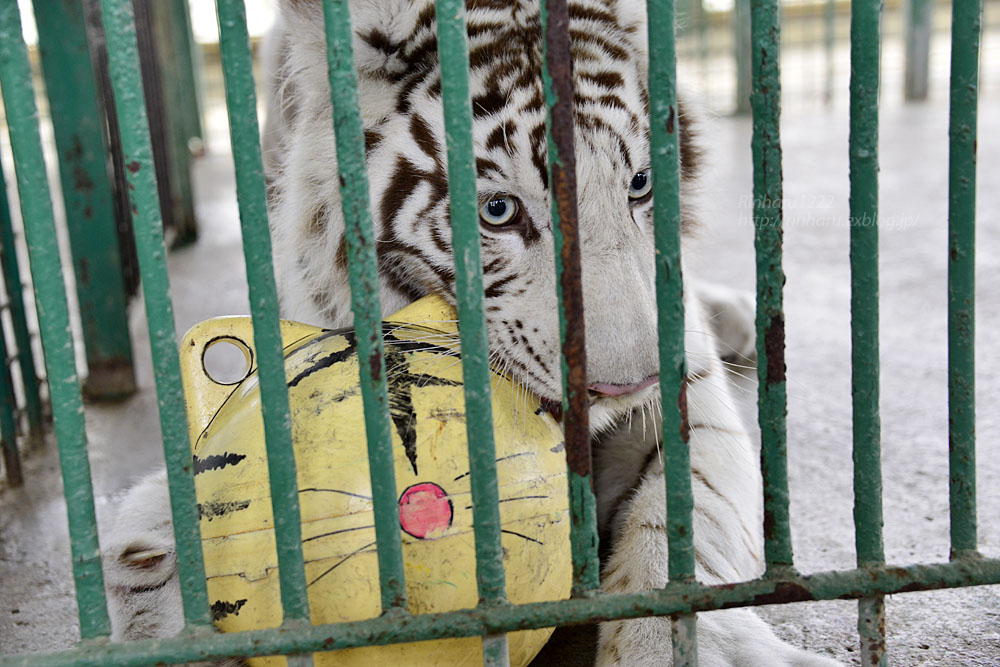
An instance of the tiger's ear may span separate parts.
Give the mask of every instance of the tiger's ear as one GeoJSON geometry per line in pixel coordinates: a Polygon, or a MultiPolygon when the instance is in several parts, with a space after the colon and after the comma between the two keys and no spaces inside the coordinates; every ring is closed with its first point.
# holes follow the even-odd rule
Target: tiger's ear
{"type": "MultiPolygon", "coordinates": [[[[362,75],[380,76],[396,74],[404,70],[407,65],[399,58],[398,49],[400,44],[415,33],[421,24],[433,30],[434,0],[350,0],[349,5],[352,29],[354,58],[357,70],[362,75]]],[[[324,22],[322,0],[280,0],[281,19],[287,34],[297,40],[302,39],[325,47],[324,22]]]]}

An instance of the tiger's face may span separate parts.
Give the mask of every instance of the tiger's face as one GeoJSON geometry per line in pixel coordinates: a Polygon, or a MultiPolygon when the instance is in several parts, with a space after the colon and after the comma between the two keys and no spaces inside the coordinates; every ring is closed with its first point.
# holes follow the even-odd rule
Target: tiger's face
{"type": "MultiPolygon", "coordinates": [[[[569,7],[575,93],[575,139],[589,385],[594,399],[590,420],[597,429],[654,396],[658,368],[654,256],[648,128],[645,3],[638,0],[571,0],[569,7]]],[[[562,392],[551,208],[549,203],[541,25],[538,1],[467,1],[475,148],[486,309],[492,359],[542,398],[555,403],[562,392]]],[[[433,0],[352,0],[354,40],[384,312],[388,314],[426,294],[437,293],[454,303],[454,265],[450,230],[444,121],[433,0]]],[[[321,6],[313,0],[287,0],[271,49],[275,68],[275,93],[265,135],[271,184],[270,205],[283,316],[333,326],[349,324],[351,316],[321,6]]],[[[695,153],[681,124],[682,163],[685,180],[690,180],[695,153]]]]}

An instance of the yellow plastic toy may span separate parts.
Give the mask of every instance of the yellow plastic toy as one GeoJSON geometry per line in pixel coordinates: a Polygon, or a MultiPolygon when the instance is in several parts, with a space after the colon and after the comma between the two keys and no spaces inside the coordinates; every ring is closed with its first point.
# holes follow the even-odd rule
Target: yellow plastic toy
{"type": "MultiPolygon", "coordinates": [[[[186,334],[181,349],[209,595],[217,627],[226,632],[276,626],[281,623],[277,562],[258,383],[253,362],[252,327],[249,318],[221,318],[200,323],[186,334]],[[228,386],[211,380],[203,363],[205,350],[222,340],[238,346],[247,354],[248,376],[228,386]]],[[[408,598],[411,613],[445,612],[475,606],[478,602],[462,378],[454,311],[441,299],[428,296],[390,317],[385,344],[389,389],[394,425],[395,467],[408,598]]],[[[305,565],[312,623],[351,621],[375,617],[381,613],[368,462],[357,358],[352,332],[331,332],[296,323],[282,322],[298,477],[305,565]]],[[[508,598],[519,603],[567,598],[571,583],[566,466],[561,429],[548,414],[536,414],[539,399],[513,381],[493,373],[492,396],[508,598]]],[[[476,637],[334,651],[315,655],[317,666],[367,666],[379,664],[450,667],[482,664],[481,639],[476,637]]],[[[548,639],[551,629],[512,633],[509,637],[511,666],[526,666],[548,639]]],[[[253,665],[284,665],[285,658],[251,659],[253,665]]]]}

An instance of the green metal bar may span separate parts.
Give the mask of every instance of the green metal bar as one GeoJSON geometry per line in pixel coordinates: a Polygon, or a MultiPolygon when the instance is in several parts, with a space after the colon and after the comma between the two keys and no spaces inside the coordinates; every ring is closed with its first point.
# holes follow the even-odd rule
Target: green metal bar
{"type": "Polygon", "coordinates": [[[751,0],[753,91],[750,99],[753,112],[753,133],[752,146],[754,170],[753,206],[757,279],[758,418],[762,440],[761,458],[764,481],[764,519],[765,551],[768,573],[773,574],[792,567],[793,559],[789,522],[786,447],[786,401],[782,291],[785,278],[782,267],[782,173],[780,137],[780,104],[781,96],[779,63],[780,41],[779,8],[777,0],[751,0]]]}
{"type": "Polygon", "coordinates": [[[122,272],[104,138],[104,119],[99,109],[95,77],[89,53],[82,2],[66,2],[56,12],[51,5],[37,5],[35,13],[41,58],[58,154],[67,228],[69,232],[88,370],[84,391],[89,398],[101,400],[118,399],[136,392],[127,310],[127,300],[122,272]]]}
{"type": "Polygon", "coordinates": [[[70,545],[81,635],[84,639],[107,635],[110,631],[104,591],[81,393],[76,370],[73,344],[52,208],[38,125],[31,68],[22,34],[20,16],[16,0],[1,0],[0,5],[0,78],[15,168],[38,310],[39,323],[45,354],[69,525],[70,545]]]}
{"type": "Polygon", "coordinates": [[[886,651],[886,620],[884,595],[876,595],[862,598],[858,600],[858,627],[861,649],[861,667],[887,667],[888,663],[886,651]]]}
{"type": "Polygon", "coordinates": [[[23,478],[17,440],[17,428],[15,411],[16,403],[11,376],[7,362],[8,356],[5,337],[0,326],[0,373],[0,435],[6,479],[11,488],[23,485],[23,478]]]}
{"type": "Polygon", "coordinates": [[[572,596],[576,597],[588,594],[600,587],[600,574],[595,496],[593,492],[589,416],[589,393],[587,388],[585,331],[574,146],[574,104],[568,8],[566,0],[548,0],[541,5],[541,17],[545,38],[543,44],[546,66],[543,71],[547,110],[547,133],[553,239],[554,243],[561,348],[562,406],[567,457],[571,520],[570,529],[573,576],[572,596]]]}
{"type": "Polygon", "coordinates": [[[192,242],[197,239],[197,220],[195,216],[191,171],[192,157],[189,140],[189,107],[197,95],[189,45],[179,33],[185,30],[183,15],[188,9],[184,0],[134,0],[148,6],[143,9],[149,14],[153,50],[149,52],[155,62],[149,64],[158,74],[147,81],[148,86],[153,80],[159,83],[160,116],[163,127],[165,164],[170,198],[172,223],[177,236],[171,240],[176,245],[192,242]]]}
{"type": "Polygon", "coordinates": [[[253,63],[247,30],[245,7],[242,0],[217,0],[220,47],[236,179],[256,351],[278,560],[281,600],[285,619],[310,620],[308,592],[303,562],[301,524],[298,499],[298,479],[292,439],[289,401],[286,383],[284,356],[278,317],[278,302],[273,266],[265,193],[265,186],[253,75],[253,63]]]}
{"type": "MultiPolygon", "coordinates": [[[[694,582],[695,554],[692,518],[693,506],[686,396],[685,324],[681,256],[681,226],[679,152],[679,123],[676,87],[675,9],[673,0],[648,0],[648,39],[658,47],[650,50],[650,132],[655,236],[662,429],[667,508],[668,563],[670,584],[694,582]]],[[[692,614],[672,618],[673,663],[676,667],[697,666],[696,619],[692,614]]]]}
{"type": "Polygon", "coordinates": [[[169,0],[164,8],[165,16],[170,23],[171,51],[175,59],[173,71],[177,89],[183,92],[181,98],[174,101],[174,114],[177,125],[178,151],[183,147],[191,155],[191,139],[200,140],[203,136],[201,113],[201,105],[202,89],[198,67],[200,60],[195,50],[200,48],[194,41],[187,0],[169,0]]]}
{"type": "Polygon", "coordinates": [[[0,260],[9,303],[17,352],[17,357],[25,400],[25,409],[28,421],[29,437],[39,441],[43,436],[43,419],[38,377],[33,354],[24,301],[24,289],[16,249],[16,244],[3,173],[0,168],[0,260]]]}
{"type": "Polygon", "coordinates": [[[132,5],[129,0],[102,0],[102,14],[109,56],[109,62],[129,186],[133,221],[152,349],[160,422],[167,470],[185,620],[189,626],[210,625],[211,619],[207,598],[198,514],[196,509],[191,450],[187,430],[173,311],[169,293],[169,284],[156,180],[144,100],[132,5]]]}
{"type": "Polygon", "coordinates": [[[54,667],[83,664],[146,665],[158,662],[183,662],[223,658],[229,656],[259,656],[456,637],[465,637],[605,619],[668,615],[746,606],[815,600],[850,599],[889,594],[1000,583],[1000,559],[963,559],[947,563],[904,567],[886,566],[791,576],[781,579],[765,578],[743,583],[709,586],[693,583],[630,594],[598,594],[592,597],[517,605],[488,606],[446,613],[418,615],[401,620],[391,614],[360,622],[311,626],[295,633],[279,628],[213,635],[196,644],[187,637],[130,642],[116,645],[86,644],[71,652],[0,656],[1,667],[54,667]]]}
{"type": "MultiPolygon", "coordinates": [[[[850,168],[850,233],[854,508],[856,554],[859,567],[884,563],[882,498],[881,449],[879,401],[879,314],[878,209],[879,200],[878,159],[881,0],[855,0],[851,5],[851,63],[849,160],[850,168]]],[[[884,600],[877,597],[859,600],[858,626],[861,645],[860,657],[863,667],[886,665],[884,600]]]]}
{"type": "Polygon", "coordinates": [[[955,0],[953,4],[951,82],[950,86],[949,217],[948,325],[949,339],[949,437],[951,540],[951,556],[955,558],[975,554],[977,549],[975,439],[975,367],[974,360],[976,144],[977,135],[978,68],[982,10],[982,0],[955,0]]]}
{"type": "Polygon", "coordinates": [[[382,606],[383,611],[407,606],[402,553],[388,401],[382,345],[382,318],[374,237],[370,213],[363,131],[353,62],[351,29],[348,0],[323,0],[327,51],[339,174],[341,178],[342,211],[344,215],[354,326],[357,336],[361,384],[364,408],[373,499],[382,606]]]}
{"type": "Polygon", "coordinates": [[[904,75],[904,96],[907,101],[922,101],[927,99],[929,87],[929,54],[932,28],[931,24],[934,5],[930,0],[908,0],[905,15],[905,52],[904,75]]]}
{"type": "Polygon", "coordinates": [[[480,254],[479,210],[474,149],[472,137],[472,110],[468,75],[469,61],[465,22],[465,5],[463,0],[436,0],[439,57],[441,64],[442,93],[446,128],[450,210],[452,225],[452,242],[456,268],[456,298],[463,355],[463,373],[472,494],[474,508],[477,575],[480,599],[485,602],[502,602],[506,600],[505,577],[503,565],[492,418],[488,340],[483,301],[484,292],[480,254]]]}

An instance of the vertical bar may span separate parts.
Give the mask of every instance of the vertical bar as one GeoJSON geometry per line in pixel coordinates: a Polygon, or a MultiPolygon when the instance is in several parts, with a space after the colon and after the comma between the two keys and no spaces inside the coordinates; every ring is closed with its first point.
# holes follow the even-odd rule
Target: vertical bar
{"type": "Polygon", "coordinates": [[[245,7],[242,0],[217,0],[221,56],[234,162],[256,351],[278,560],[281,601],[285,619],[310,620],[308,593],[303,561],[297,473],[292,441],[290,412],[278,315],[278,303],[273,266],[265,196],[265,182],[260,144],[252,59],[246,21],[245,7]]]}
{"type": "MultiPolygon", "coordinates": [[[[854,0],[851,4],[851,57],[849,154],[850,176],[850,233],[854,510],[856,553],[858,566],[884,564],[879,396],[879,320],[878,207],[879,203],[878,156],[881,0],[854,0]]],[[[863,667],[885,666],[885,609],[882,595],[859,600],[858,626],[861,644],[861,663],[863,667]]]]}
{"type": "Polygon", "coordinates": [[[568,7],[565,0],[546,0],[541,6],[544,37],[545,66],[543,76],[548,111],[547,126],[550,186],[560,331],[564,427],[567,457],[571,518],[571,543],[573,570],[572,596],[579,597],[600,587],[595,497],[593,492],[589,418],[589,395],[587,386],[584,314],[574,146],[574,102],[568,7]]]}
{"type": "Polygon", "coordinates": [[[354,322],[357,339],[372,488],[382,606],[383,611],[407,606],[389,413],[382,342],[381,310],[374,237],[370,212],[363,132],[352,52],[352,35],[348,0],[323,0],[326,41],[339,173],[342,180],[341,193],[348,255],[351,259],[348,264],[354,322]]]}
{"type": "Polygon", "coordinates": [[[744,114],[751,111],[751,98],[753,86],[753,81],[751,61],[751,0],[734,0],[734,6],[732,10],[732,21],[736,83],[735,89],[736,93],[735,110],[736,114],[744,114]]]}
{"type": "Polygon", "coordinates": [[[929,57],[933,3],[929,0],[908,0],[905,13],[905,53],[904,76],[904,98],[908,101],[922,101],[927,99],[929,84],[929,57]]]}
{"type": "MultiPolygon", "coordinates": [[[[673,0],[648,0],[648,39],[658,47],[649,50],[651,171],[653,175],[653,206],[655,233],[662,432],[666,489],[669,581],[674,582],[694,582],[695,558],[692,517],[693,508],[686,397],[687,368],[684,348],[685,330],[681,257],[681,222],[679,164],[679,124],[676,85],[675,8],[673,0]]],[[[696,618],[692,613],[673,617],[671,634],[675,667],[697,665],[696,618]]]]}
{"type": "Polygon", "coordinates": [[[15,341],[17,348],[17,357],[25,399],[25,408],[27,415],[29,435],[32,439],[40,439],[43,435],[43,419],[39,385],[28,326],[24,298],[24,287],[22,282],[4,177],[0,168],[0,260],[9,303],[15,341]]]}
{"type": "Polygon", "coordinates": [[[178,150],[185,149],[191,156],[192,140],[201,140],[203,136],[201,113],[202,86],[198,68],[201,60],[195,50],[200,48],[194,41],[187,0],[170,0],[163,9],[170,26],[171,52],[177,63],[173,70],[176,90],[182,93],[179,99],[174,99],[174,115],[177,125],[176,133],[178,150]]]}
{"type": "Polygon", "coordinates": [[[764,518],[765,554],[768,575],[778,575],[792,567],[793,561],[789,523],[786,448],[786,401],[782,291],[785,278],[782,267],[782,173],[780,137],[780,107],[781,99],[779,62],[780,42],[779,7],[777,0],[751,0],[753,91],[751,97],[753,116],[753,133],[752,146],[754,170],[754,212],[757,288],[758,417],[762,440],[761,460],[764,483],[764,518]]]}
{"type": "Polygon", "coordinates": [[[976,156],[979,48],[981,34],[982,0],[955,0],[953,4],[950,100],[949,205],[949,266],[948,279],[949,301],[948,331],[949,335],[949,438],[951,542],[952,559],[975,555],[977,548],[975,440],[975,384],[974,345],[976,156]]]}
{"type": "Polygon", "coordinates": [[[8,354],[2,325],[0,325],[0,366],[0,437],[2,448],[5,473],[8,484],[12,487],[17,487],[23,484],[20,455],[18,448],[15,409],[16,403],[11,376],[7,362],[8,354]]]}
{"type": "Polygon", "coordinates": [[[187,431],[174,319],[169,293],[169,283],[155,172],[144,100],[132,3],[128,0],[102,0],[102,14],[109,56],[109,62],[129,186],[133,220],[152,350],[160,421],[167,470],[185,620],[189,626],[210,624],[198,514],[196,508],[190,444],[187,431]]]}
{"type": "Polygon", "coordinates": [[[17,0],[0,0],[0,77],[15,168],[38,310],[39,322],[44,349],[68,515],[71,553],[81,635],[85,639],[109,634],[110,626],[105,600],[82,401],[76,367],[69,316],[38,124],[31,69],[22,32],[17,0]]]}
{"type": "MultiPolygon", "coordinates": [[[[480,249],[479,214],[474,147],[472,136],[472,109],[468,77],[469,59],[465,23],[465,8],[463,0],[436,0],[439,57],[441,64],[442,94],[445,118],[452,238],[456,269],[456,298],[463,356],[463,376],[473,504],[478,588],[481,603],[501,603],[506,600],[492,418],[488,340],[483,300],[484,293],[480,249]]],[[[484,660],[487,665],[506,665],[506,636],[484,638],[484,660]]]]}
{"type": "MultiPolygon", "coordinates": [[[[495,448],[493,435],[488,338],[484,307],[484,292],[481,260],[476,166],[472,133],[472,109],[469,85],[469,58],[465,22],[465,4],[463,0],[436,0],[439,61],[441,65],[442,95],[445,119],[452,241],[455,264],[456,299],[463,357],[463,378],[473,506],[478,592],[482,603],[502,603],[507,601],[500,520],[495,448]]],[[[484,666],[506,667],[509,661],[507,636],[502,634],[483,637],[484,666]]]]}
{"type": "Polygon", "coordinates": [[[136,388],[128,323],[126,296],[122,273],[104,138],[104,120],[98,105],[96,85],[89,52],[82,3],[68,1],[55,12],[52,6],[39,5],[35,11],[40,51],[58,155],[67,228],[69,232],[88,370],[84,390],[88,397],[96,399],[119,399],[135,392],[136,388]]]}

